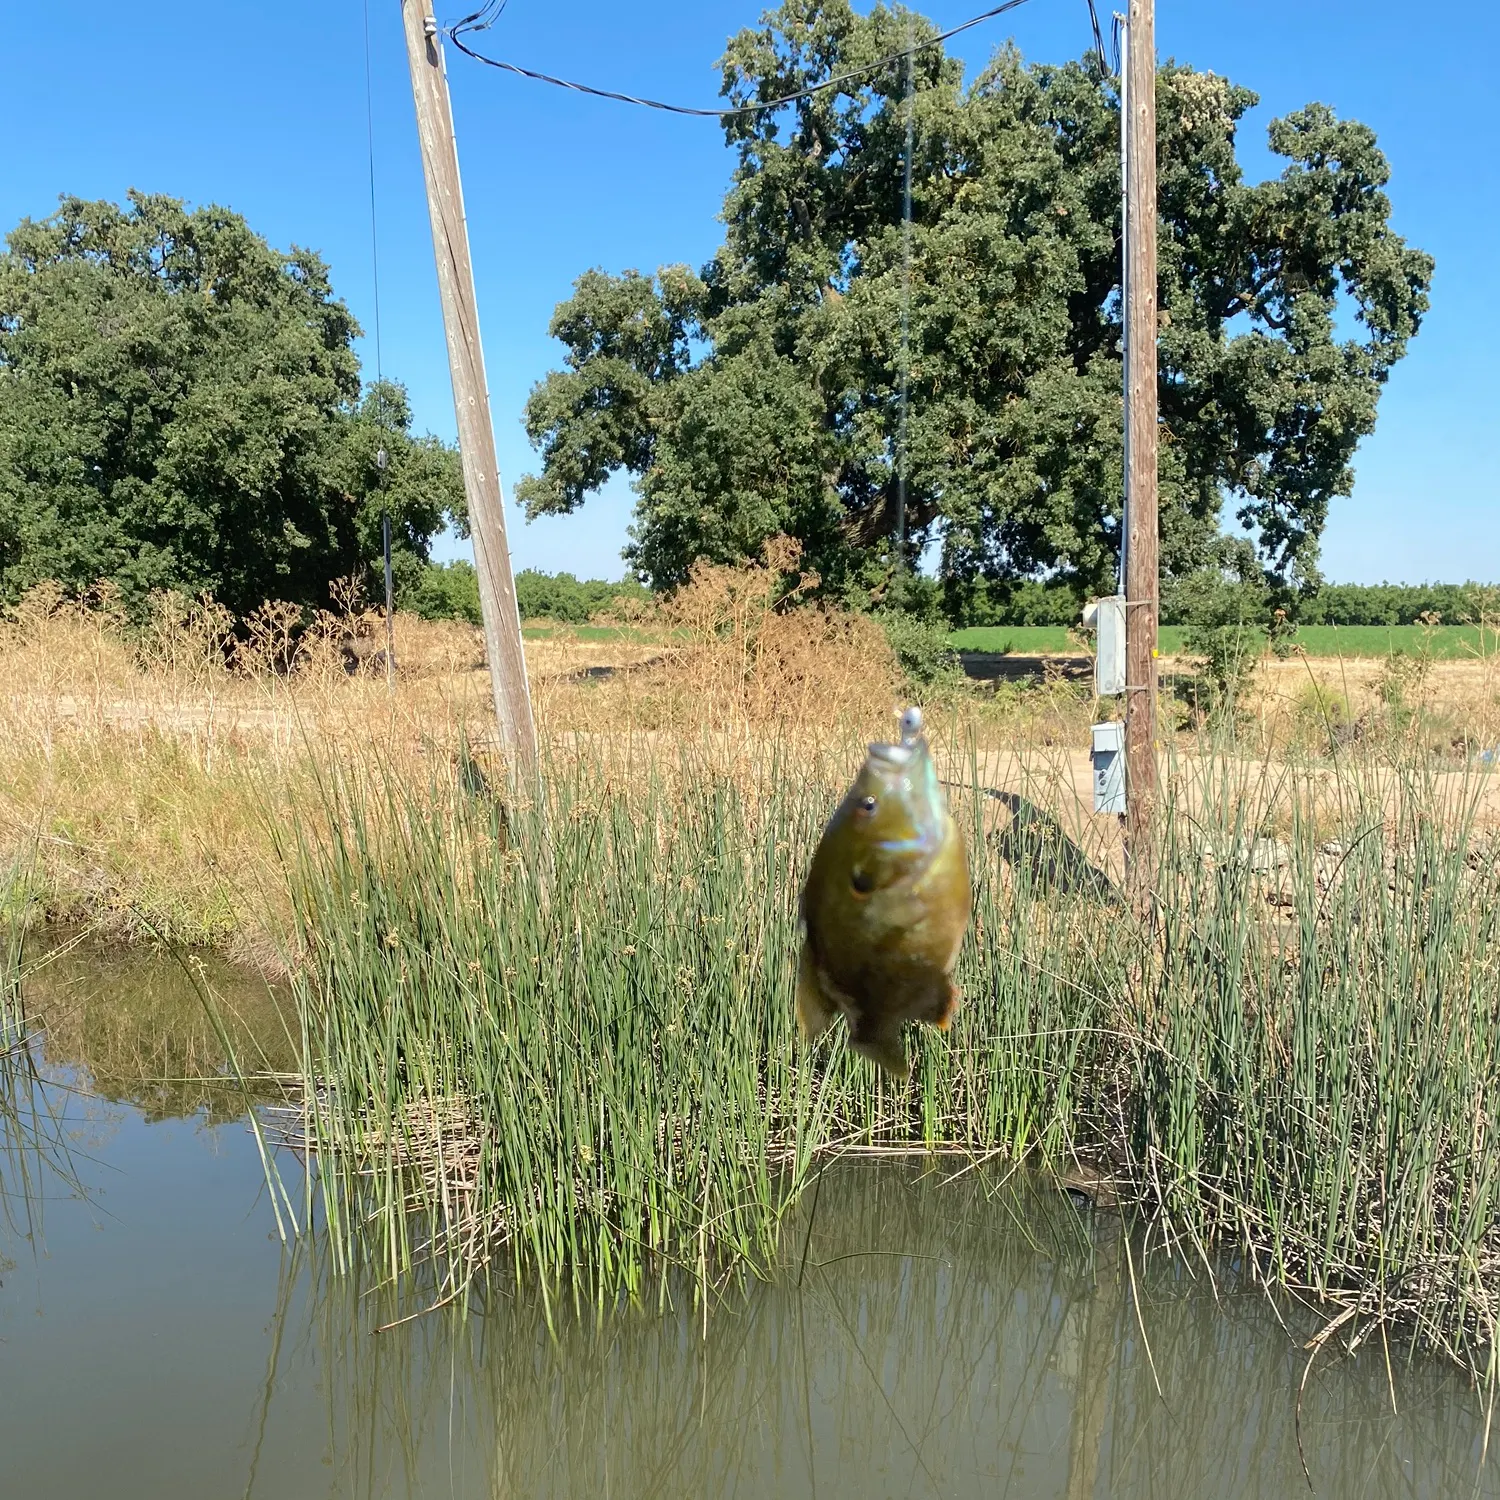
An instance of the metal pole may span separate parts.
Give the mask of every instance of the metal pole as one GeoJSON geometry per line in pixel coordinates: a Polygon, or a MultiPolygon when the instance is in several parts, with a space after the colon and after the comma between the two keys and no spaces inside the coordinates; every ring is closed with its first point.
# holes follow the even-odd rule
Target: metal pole
{"type": "Polygon", "coordinates": [[[390,518],[388,511],[382,511],[384,579],[385,588],[386,672],[388,687],[393,685],[395,666],[393,621],[393,585],[390,518]]]}
{"type": "Polygon", "coordinates": [[[476,299],[449,96],[437,24],[430,0],[402,0],[402,12],[429,210],[484,627],[486,649],[501,747],[528,771],[535,768],[537,749],[515,591],[506,539],[501,486],[480,339],[476,299]]]}
{"type": "Polygon", "coordinates": [[[1154,0],[1130,0],[1123,103],[1128,103],[1126,147],[1126,427],[1125,478],[1128,507],[1124,536],[1126,551],[1126,852],[1130,881],[1138,896],[1149,895],[1152,881],[1151,833],[1158,791],[1155,739],[1158,585],[1157,225],[1154,0]]]}

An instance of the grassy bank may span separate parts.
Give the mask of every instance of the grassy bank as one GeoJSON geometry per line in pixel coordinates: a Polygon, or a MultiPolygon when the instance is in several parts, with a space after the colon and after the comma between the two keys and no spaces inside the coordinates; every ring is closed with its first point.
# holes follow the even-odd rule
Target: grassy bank
{"type": "Polygon", "coordinates": [[[1500,1182],[1500,1039],[1493,1024],[1500,916],[1494,855],[1473,824],[1481,783],[1411,770],[1393,779],[1341,765],[1322,778],[1204,756],[1169,781],[1155,920],[1142,926],[1080,876],[1080,855],[1045,818],[1010,819],[993,798],[956,793],[975,872],[975,923],[959,967],[966,1002],[950,1036],[920,1035],[911,1086],[893,1089],[837,1044],[808,1051],[796,1042],[791,1005],[797,880],[855,747],[791,765],[773,749],[729,774],[684,755],[575,756],[548,764],[544,803],[509,807],[384,776],[326,783],[333,841],[283,843],[305,960],[295,984],[319,1107],[309,1115],[328,1219],[343,1255],[397,1273],[434,1252],[453,1291],[486,1269],[586,1303],[655,1294],[678,1267],[704,1286],[773,1263],[781,1227],[827,1152],[937,1150],[1094,1169],[1152,1217],[1158,1237],[1207,1258],[1227,1240],[1269,1284],[1300,1286],[1342,1304],[1359,1330],[1393,1320],[1472,1362],[1489,1346],[1500,1247],[1493,1214],[1500,1182]]]}
{"type": "MultiPolygon", "coordinates": [[[[493,719],[479,633],[466,625],[396,616],[396,681],[377,668],[345,672],[344,639],[383,640],[383,628],[369,615],[325,619],[297,641],[271,609],[241,643],[226,643],[224,622],[211,608],[170,601],[141,629],[104,607],[79,607],[43,591],[0,622],[0,862],[26,856],[28,908],[47,920],[210,946],[267,967],[279,964],[291,918],[271,828],[321,818],[320,777],[379,757],[415,785],[456,775],[467,752],[493,741],[493,719]]],[[[1040,768],[1067,761],[1051,799],[1067,806],[1088,793],[1089,724],[1119,708],[1092,700],[1088,678],[934,689],[904,684],[889,644],[872,620],[817,610],[776,612],[778,576],[768,570],[708,570],[672,604],[670,640],[583,639],[569,629],[525,642],[539,733],[554,748],[592,741],[696,744],[720,734],[719,760],[733,760],[742,744],[846,745],[888,731],[891,705],[917,694],[935,724],[973,739],[988,756],[1040,768]]],[[[1399,658],[1364,664],[1302,660],[1249,662],[1233,694],[1235,749],[1252,757],[1350,757],[1394,764],[1418,751],[1456,763],[1500,742],[1500,699],[1491,656],[1458,663],[1399,658]]],[[[1201,713],[1224,698],[1179,673],[1164,677],[1160,731],[1185,754],[1194,754],[1201,713]]]]}

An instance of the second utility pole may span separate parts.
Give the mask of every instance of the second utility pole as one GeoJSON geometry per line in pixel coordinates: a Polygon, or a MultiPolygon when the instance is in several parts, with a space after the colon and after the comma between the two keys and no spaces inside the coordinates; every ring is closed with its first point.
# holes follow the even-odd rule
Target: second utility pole
{"type": "Polygon", "coordinates": [[[515,769],[535,770],[537,748],[514,584],[506,539],[502,495],[477,316],[477,307],[450,103],[437,24],[430,0],[402,0],[402,11],[454,397],[459,442],[475,556],[486,649],[501,745],[515,769]]]}
{"type": "Polygon", "coordinates": [[[1157,215],[1154,0],[1130,0],[1121,127],[1126,131],[1126,290],[1125,551],[1126,637],[1126,854],[1129,882],[1138,894],[1149,894],[1153,866],[1151,841],[1158,786],[1155,743],[1158,589],[1157,215]]]}

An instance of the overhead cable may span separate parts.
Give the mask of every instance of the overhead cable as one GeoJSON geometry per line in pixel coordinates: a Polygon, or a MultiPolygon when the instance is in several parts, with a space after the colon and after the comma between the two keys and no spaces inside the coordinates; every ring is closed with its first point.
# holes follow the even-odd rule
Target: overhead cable
{"type": "Polygon", "coordinates": [[[485,65],[557,87],[591,96],[689,117],[727,119],[774,110],[854,80],[863,79],[885,67],[940,44],[957,35],[1024,4],[1027,0],[1004,0],[1006,2],[930,38],[790,94],[759,103],[716,109],[688,107],[603,89],[560,78],[482,54],[465,44],[462,35],[486,29],[505,7],[486,6],[446,28],[445,34],[459,51],[485,65]]]}
{"type": "Polygon", "coordinates": [[[1087,0],[1091,28],[1102,75],[1108,76],[1110,71],[1106,56],[1103,38],[1095,5],[1095,0],[1087,0]]]}

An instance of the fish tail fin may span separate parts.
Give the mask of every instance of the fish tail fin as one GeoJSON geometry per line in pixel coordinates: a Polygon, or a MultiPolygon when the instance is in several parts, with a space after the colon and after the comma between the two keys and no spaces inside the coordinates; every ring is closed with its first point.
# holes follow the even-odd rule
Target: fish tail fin
{"type": "Polygon", "coordinates": [[[825,994],[808,947],[804,943],[799,960],[796,988],[796,1010],[800,1031],[805,1041],[813,1041],[825,1031],[838,1013],[825,994]]]}
{"type": "Polygon", "coordinates": [[[898,1080],[904,1080],[909,1076],[910,1068],[902,1039],[899,1021],[882,1020],[880,1024],[873,1026],[863,1026],[851,1031],[850,1045],[855,1052],[871,1061],[898,1080]]]}

